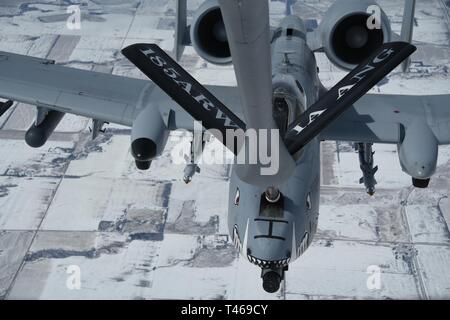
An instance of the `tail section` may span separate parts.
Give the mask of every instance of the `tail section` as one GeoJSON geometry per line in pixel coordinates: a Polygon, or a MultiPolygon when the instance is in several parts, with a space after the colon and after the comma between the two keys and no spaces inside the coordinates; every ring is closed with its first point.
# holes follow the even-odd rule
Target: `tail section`
{"type": "MultiPolygon", "coordinates": [[[[404,10],[402,27],[401,34],[401,41],[408,43],[412,43],[414,24],[415,12],[416,0],[405,0],[405,5],[404,10]]],[[[411,63],[411,59],[409,56],[402,64],[402,68],[403,72],[408,72],[411,63]]]]}
{"type": "Polygon", "coordinates": [[[176,0],[176,15],[175,34],[173,54],[176,61],[180,60],[184,51],[186,45],[190,44],[189,33],[189,28],[187,25],[187,0],[176,0]]]}

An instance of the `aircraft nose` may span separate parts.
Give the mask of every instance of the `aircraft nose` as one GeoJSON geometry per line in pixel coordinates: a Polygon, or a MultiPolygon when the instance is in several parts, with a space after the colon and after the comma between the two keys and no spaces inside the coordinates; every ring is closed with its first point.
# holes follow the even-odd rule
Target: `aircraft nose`
{"type": "Polygon", "coordinates": [[[262,276],[263,282],[263,288],[266,292],[270,293],[274,293],[278,291],[280,289],[281,277],[276,271],[271,270],[267,272],[262,276]]]}
{"type": "Polygon", "coordinates": [[[280,268],[288,265],[291,259],[291,248],[288,243],[291,243],[291,239],[284,239],[288,235],[280,236],[276,236],[273,234],[269,236],[254,236],[252,240],[248,242],[246,254],[247,259],[252,263],[262,268],[280,268]]]}
{"type": "Polygon", "coordinates": [[[262,268],[279,268],[284,267],[288,265],[290,261],[290,257],[287,257],[283,259],[279,260],[269,260],[258,258],[249,253],[247,255],[247,259],[253,264],[262,268]]]}

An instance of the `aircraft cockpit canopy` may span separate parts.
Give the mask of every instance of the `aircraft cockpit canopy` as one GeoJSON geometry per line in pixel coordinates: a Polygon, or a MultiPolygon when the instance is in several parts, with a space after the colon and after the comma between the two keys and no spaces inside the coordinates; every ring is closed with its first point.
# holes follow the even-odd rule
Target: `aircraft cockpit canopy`
{"type": "Polygon", "coordinates": [[[306,110],[306,98],[303,90],[298,89],[295,95],[289,90],[283,87],[279,87],[274,90],[273,97],[273,116],[276,123],[280,131],[280,136],[283,137],[285,136],[287,129],[292,122],[306,110]]]}

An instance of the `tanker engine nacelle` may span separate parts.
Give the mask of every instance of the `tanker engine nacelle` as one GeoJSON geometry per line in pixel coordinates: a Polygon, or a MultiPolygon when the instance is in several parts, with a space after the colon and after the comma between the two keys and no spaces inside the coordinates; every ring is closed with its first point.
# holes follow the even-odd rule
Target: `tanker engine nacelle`
{"type": "Polygon", "coordinates": [[[214,64],[222,65],[231,64],[232,60],[231,53],[228,42],[226,31],[221,12],[220,7],[217,0],[207,0],[199,7],[194,16],[190,29],[190,40],[197,53],[205,60],[214,64]]]}
{"type": "Polygon", "coordinates": [[[391,41],[392,35],[389,19],[381,8],[372,0],[337,0],[329,9],[323,18],[318,30],[322,48],[331,62],[337,66],[345,70],[351,70],[366,59],[374,50],[384,43],[391,41]],[[378,21],[379,28],[369,29],[368,24],[369,20],[369,25],[373,26],[372,22],[378,21]],[[376,6],[376,12],[371,12],[371,6],[376,6]]]}
{"type": "Polygon", "coordinates": [[[131,154],[135,159],[137,168],[141,170],[146,170],[150,168],[151,161],[163,153],[169,135],[169,131],[158,109],[154,106],[148,106],[141,111],[133,122],[131,134],[131,154]]]}

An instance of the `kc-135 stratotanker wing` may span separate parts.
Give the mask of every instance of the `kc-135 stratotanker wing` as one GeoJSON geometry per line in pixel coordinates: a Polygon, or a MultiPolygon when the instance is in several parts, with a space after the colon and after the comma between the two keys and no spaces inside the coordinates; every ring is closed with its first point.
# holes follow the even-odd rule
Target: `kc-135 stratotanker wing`
{"type": "MultiPolygon", "coordinates": [[[[303,21],[295,15],[287,15],[276,28],[270,29],[268,2],[258,0],[207,0],[197,10],[190,25],[186,24],[187,11],[186,0],[177,0],[174,59],[155,44],[134,44],[122,50],[123,54],[152,80],[142,80],[60,66],[53,61],[0,51],[0,95],[5,101],[0,103],[0,116],[7,116],[8,110],[15,107],[14,101],[36,106],[36,119],[25,135],[26,142],[33,147],[42,147],[67,112],[94,119],[93,138],[101,134],[104,123],[111,122],[131,126],[131,152],[139,169],[150,169],[151,161],[163,153],[170,130],[194,130],[194,120],[200,121],[204,127],[221,138],[226,137],[227,131],[275,129],[280,133],[278,149],[280,165],[278,171],[270,175],[261,175],[263,164],[234,164],[230,179],[228,224],[233,243],[246,259],[260,267],[264,290],[271,292],[277,291],[289,264],[301,255],[309,246],[317,230],[319,211],[320,177],[320,140],[352,141],[357,146],[364,185],[371,196],[375,191],[373,143],[396,144],[402,169],[412,177],[414,187],[426,188],[436,168],[439,145],[450,144],[450,95],[423,96],[370,94],[369,90],[401,64],[403,72],[408,72],[410,56],[416,49],[411,43],[415,1],[406,1],[402,34],[397,35],[391,31],[389,21],[383,10],[375,28],[369,28],[368,21],[373,19],[366,9],[377,3],[371,0],[338,0],[330,7],[317,30],[307,30],[303,21]],[[180,59],[185,45],[192,45],[200,56],[212,64],[234,64],[238,87],[201,85],[175,61],[180,59]],[[324,88],[319,78],[314,52],[324,52],[333,64],[351,72],[330,91],[324,88]]],[[[184,180],[188,183],[199,169],[193,159],[186,167],[184,180]]],[[[223,143],[239,156],[246,144],[232,144],[224,138],[223,143]]],[[[191,158],[202,152],[205,141],[191,143],[191,158]]]]}

